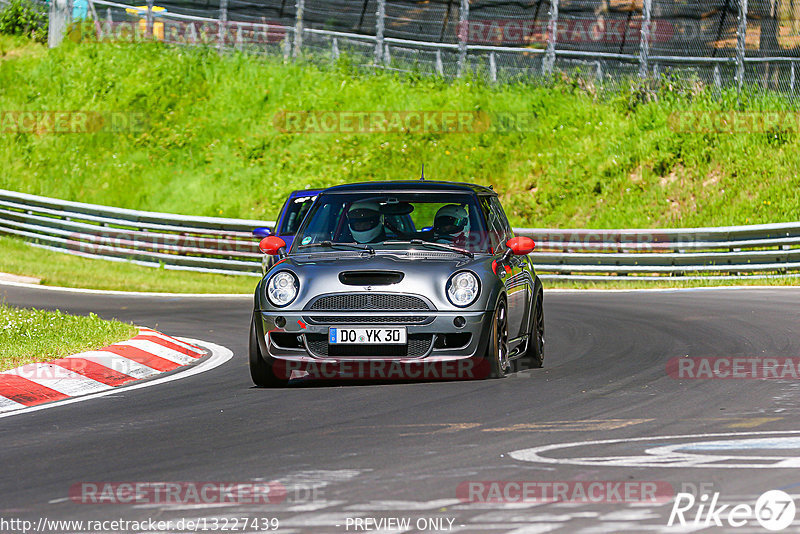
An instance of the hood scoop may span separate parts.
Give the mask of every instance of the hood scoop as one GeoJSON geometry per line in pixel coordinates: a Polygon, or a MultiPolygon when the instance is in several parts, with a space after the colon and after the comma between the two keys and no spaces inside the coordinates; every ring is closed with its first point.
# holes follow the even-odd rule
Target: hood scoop
{"type": "Polygon", "coordinates": [[[343,284],[352,286],[383,285],[389,285],[399,283],[404,277],[404,273],[396,271],[387,271],[367,270],[365,271],[344,271],[339,274],[339,279],[343,284]]]}

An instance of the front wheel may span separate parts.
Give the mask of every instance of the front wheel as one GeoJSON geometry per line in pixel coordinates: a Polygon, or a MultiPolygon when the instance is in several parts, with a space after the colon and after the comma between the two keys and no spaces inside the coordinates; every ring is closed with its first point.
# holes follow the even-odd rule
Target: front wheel
{"type": "Polygon", "coordinates": [[[261,387],[281,387],[287,385],[289,379],[283,379],[275,375],[271,364],[264,359],[261,353],[258,341],[258,335],[255,323],[255,313],[251,322],[249,346],[249,363],[251,378],[255,385],[261,387]]]}
{"type": "Polygon", "coordinates": [[[510,369],[510,364],[508,356],[508,332],[507,309],[505,301],[501,300],[498,304],[493,319],[489,342],[487,350],[487,358],[491,365],[491,378],[501,378],[507,375],[510,369]]]}

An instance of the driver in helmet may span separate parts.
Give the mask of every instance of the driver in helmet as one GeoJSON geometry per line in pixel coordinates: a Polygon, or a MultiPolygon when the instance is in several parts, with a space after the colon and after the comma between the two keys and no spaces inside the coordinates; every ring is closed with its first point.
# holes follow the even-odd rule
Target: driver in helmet
{"type": "Polygon", "coordinates": [[[347,215],[348,225],[354,240],[359,243],[371,243],[383,241],[387,238],[384,227],[384,217],[377,202],[363,200],[354,202],[348,210],[347,215]]]}
{"type": "Polygon", "coordinates": [[[467,211],[464,207],[454,204],[444,206],[438,210],[434,218],[433,233],[433,240],[438,243],[450,244],[462,247],[466,245],[470,226],[467,211]]]}

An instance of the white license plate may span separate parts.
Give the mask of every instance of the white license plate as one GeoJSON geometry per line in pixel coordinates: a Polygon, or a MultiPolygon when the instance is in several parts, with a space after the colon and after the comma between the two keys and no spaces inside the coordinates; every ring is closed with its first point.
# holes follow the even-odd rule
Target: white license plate
{"type": "Polygon", "coordinates": [[[356,327],[331,327],[329,330],[329,344],[375,345],[385,344],[392,345],[403,345],[407,343],[407,333],[405,327],[362,328],[356,327]]]}

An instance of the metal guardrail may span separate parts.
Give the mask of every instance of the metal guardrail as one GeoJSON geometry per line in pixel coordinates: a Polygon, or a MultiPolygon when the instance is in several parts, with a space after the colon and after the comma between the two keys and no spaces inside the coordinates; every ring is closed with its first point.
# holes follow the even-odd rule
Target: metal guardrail
{"type": "Polygon", "coordinates": [[[181,270],[260,276],[262,254],[258,248],[258,242],[251,233],[254,228],[274,225],[267,221],[188,216],[131,210],[61,200],[15,192],[0,190],[0,233],[23,238],[41,247],[77,255],[133,262],[142,265],[181,270]]]}
{"type": "MultiPolygon", "coordinates": [[[[241,275],[260,276],[262,255],[251,232],[255,228],[275,224],[268,221],[189,216],[131,210],[61,200],[4,190],[0,190],[0,233],[24,238],[36,246],[82,256],[133,262],[142,265],[171,269],[241,275]]],[[[793,271],[800,271],[800,222],[792,223],[706,228],[650,230],[585,230],[516,228],[515,233],[533,238],[537,246],[531,257],[542,278],[559,279],[690,279],[700,277],[707,279],[784,276],[793,271]]]]}
{"type": "Polygon", "coordinates": [[[792,223],[680,229],[590,230],[515,229],[516,233],[530,237],[537,243],[537,251],[532,254],[538,271],[552,273],[561,278],[581,278],[603,276],[657,275],[686,278],[694,278],[698,275],[708,278],[727,278],[743,275],[781,275],[800,269],[800,222],[792,223]]]}

